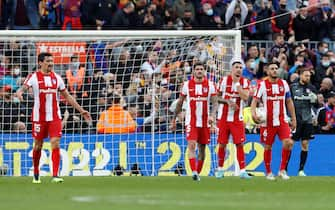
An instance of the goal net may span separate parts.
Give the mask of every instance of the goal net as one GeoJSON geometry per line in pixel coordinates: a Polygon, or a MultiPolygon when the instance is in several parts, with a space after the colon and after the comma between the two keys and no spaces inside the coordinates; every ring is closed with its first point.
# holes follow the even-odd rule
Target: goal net
{"type": "MultiPolygon", "coordinates": [[[[64,99],[60,98],[60,106],[63,118],[63,136],[61,140],[61,157],[60,176],[80,176],[134,175],[187,175],[191,174],[187,156],[187,149],[184,131],[184,110],[178,117],[176,130],[170,130],[171,122],[182,83],[190,78],[193,64],[199,60],[205,64],[208,78],[216,82],[229,71],[229,62],[233,56],[241,55],[241,39],[239,31],[97,31],[0,31],[0,89],[1,97],[0,161],[1,173],[13,176],[25,176],[32,175],[32,156],[33,140],[31,136],[31,122],[30,118],[33,100],[31,90],[24,94],[24,101],[19,101],[14,92],[20,87],[27,76],[38,68],[37,55],[42,52],[51,52],[54,58],[54,71],[61,75],[71,95],[92,115],[93,123],[88,125],[76,110],[69,106],[64,99]],[[112,110],[119,114],[102,117],[106,109],[111,109],[110,104],[117,94],[121,104],[112,110]]],[[[216,134],[212,134],[211,141],[206,150],[206,159],[201,175],[213,175],[217,165],[216,134]]],[[[50,143],[45,140],[40,163],[41,176],[47,176],[51,174],[52,167],[50,143]]],[[[235,161],[234,147],[229,143],[227,151],[225,166],[226,173],[233,173],[235,169],[235,161]]]]}

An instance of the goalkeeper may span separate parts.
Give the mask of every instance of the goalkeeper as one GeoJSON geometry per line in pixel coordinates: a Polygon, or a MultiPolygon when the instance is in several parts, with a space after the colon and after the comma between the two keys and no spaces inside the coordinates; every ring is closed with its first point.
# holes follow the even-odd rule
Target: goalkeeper
{"type": "Polygon", "coordinates": [[[90,113],[83,109],[69,93],[65,87],[65,85],[61,77],[57,74],[53,72],[53,58],[51,53],[42,53],[38,55],[38,70],[28,76],[23,85],[17,92],[17,96],[21,101],[23,100],[22,95],[24,91],[28,90],[28,88],[32,88],[34,99],[34,103],[32,115],[32,134],[34,139],[33,158],[34,173],[33,182],[35,184],[41,183],[39,175],[39,164],[44,138],[50,137],[50,141],[52,150],[52,172],[53,174],[52,183],[59,183],[64,182],[62,178],[58,177],[58,173],[60,160],[60,152],[59,143],[62,133],[61,116],[59,106],[59,93],[66,99],[68,103],[78,110],[89,124],[91,121],[90,113]]]}
{"type": "Polygon", "coordinates": [[[291,84],[291,92],[296,112],[297,126],[296,130],[293,134],[293,140],[297,141],[301,140],[301,145],[300,162],[299,167],[298,176],[307,176],[304,172],[304,168],[307,158],[309,142],[310,137],[313,135],[313,131],[312,116],[311,110],[313,105],[317,100],[316,89],[310,82],[311,76],[311,72],[307,69],[300,69],[300,79],[295,83],[291,84]]]}

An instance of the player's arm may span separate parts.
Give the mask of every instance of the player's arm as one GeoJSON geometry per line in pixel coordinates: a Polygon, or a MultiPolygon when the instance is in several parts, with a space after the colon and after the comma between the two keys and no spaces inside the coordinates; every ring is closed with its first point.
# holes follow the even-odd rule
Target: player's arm
{"type": "Polygon", "coordinates": [[[249,96],[249,90],[247,89],[242,89],[244,88],[240,86],[242,85],[238,85],[237,88],[237,92],[238,92],[241,99],[245,101],[248,100],[249,96]]]}
{"type": "Polygon", "coordinates": [[[214,122],[215,121],[218,108],[218,96],[216,95],[214,95],[210,97],[212,105],[211,115],[211,119],[209,121],[210,124],[212,125],[214,122]]]}
{"type": "Polygon", "coordinates": [[[296,123],[297,125],[295,110],[293,101],[291,97],[290,97],[286,99],[286,105],[291,117],[291,125],[292,123],[291,127],[293,131],[296,129],[296,123]]]}
{"type": "Polygon", "coordinates": [[[174,116],[172,120],[172,122],[171,129],[174,130],[176,129],[176,119],[179,114],[182,110],[183,103],[186,97],[185,95],[180,94],[180,97],[179,97],[177,102],[174,116]]]}
{"type": "Polygon", "coordinates": [[[70,105],[71,105],[83,116],[87,123],[91,123],[92,120],[89,112],[83,109],[77,102],[69,93],[66,89],[60,91],[61,94],[70,105]]]}
{"type": "Polygon", "coordinates": [[[257,116],[256,111],[257,105],[259,102],[261,100],[256,97],[253,97],[251,104],[251,108],[252,118],[254,122],[258,124],[261,123],[261,119],[257,116]]]}
{"type": "Polygon", "coordinates": [[[23,96],[22,96],[24,92],[26,92],[29,88],[29,86],[28,86],[24,84],[25,85],[23,85],[16,91],[16,95],[19,100],[22,101],[23,101],[23,96]]]}

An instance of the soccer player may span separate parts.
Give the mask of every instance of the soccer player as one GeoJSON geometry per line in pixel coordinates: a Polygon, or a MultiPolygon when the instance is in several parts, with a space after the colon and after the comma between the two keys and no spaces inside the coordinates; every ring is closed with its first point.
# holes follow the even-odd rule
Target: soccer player
{"type": "Polygon", "coordinates": [[[83,109],[70,94],[69,94],[61,77],[53,71],[53,66],[54,64],[52,54],[48,53],[40,53],[38,56],[38,70],[28,76],[23,85],[17,92],[17,95],[20,100],[23,100],[22,96],[23,92],[31,88],[34,96],[34,103],[32,115],[32,135],[34,139],[33,157],[34,175],[32,183],[41,183],[39,175],[39,164],[44,138],[50,137],[50,140],[52,152],[52,172],[53,174],[52,183],[60,183],[64,181],[58,174],[60,159],[60,151],[59,144],[62,133],[61,114],[59,106],[59,93],[66,99],[68,103],[78,110],[87,122],[91,122],[91,118],[90,113],[83,109]]]}
{"type": "Polygon", "coordinates": [[[223,164],[224,166],[225,152],[226,146],[228,143],[230,134],[232,135],[234,144],[236,145],[237,157],[240,169],[240,177],[245,179],[251,178],[245,170],[245,156],[243,148],[243,144],[246,138],[245,135],[245,129],[243,119],[243,115],[244,101],[248,100],[249,94],[249,83],[248,79],[242,77],[242,69],[243,61],[239,58],[234,58],[230,61],[232,70],[230,75],[223,77],[219,84],[218,91],[218,103],[220,104],[220,108],[218,110],[218,126],[219,130],[218,139],[218,167],[216,175],[217,178],[222,178],[224,175],[223,164]]]}
{"type": "Polygon", "coordinates": [[[268,78],[260,82],[251,104],[252,118],[257,123],[261,123],[261,119],[256,113],[256,106],[261,100],[264,105],[266,116],[266,122],[262,125],[260,129],[261,141],[264,145],[264,160],[266,171],[266,178],[269,180],[276,180],[271,170],[272,147],[276,135],[278,135],[283,144],[280,168],[278,176],[285,180],[290,179],[285,169],[293,144],[291,137],[291,131],[289,126],[286,106],[291,116],[291,128],[293,132],[296,127],[296,119],[295,110],[289,87],[286,81],[278,78],[278,63],[269,63],[267,72],[268,78]]]}
{"type": "Polygon", "coordinates": [[[311,110],[317,99],[316,88],[310,83],[311,73],[308,69],[301,69],[300,74],[300,78],[298,82],[292,84],[291,87],[292,96],[296,110],[297,127],[295,132],[293,134],[293,140],[298,142],[301,138],[301,148],[299,169],[298,176],[306,176],[305,171],[304,173],[304,168],[307,158],[309,142],[310,137],[313,135],[313,130],[312,115],[311,110]]]}
{"type": "Polygon", "coordinates": [[[184,83],[177,103],[174,117],[171,128],[174,130],[176,126],[176,118],[181,111],[185,100],[187,104],[186,116],[185,121],[186,139],[188,143],[188,147],[189,151],[188,156],[190,165],[192,172],[192,177],[194,181],[200,181],[200,175],[205,157],[205,150],[206,146],[210,141],[210,127],[213,128],[217,110],[217,102],[216,89],[214,84],[206,78],[206,73],[204,65],[201,63],[195,63],[193,71],[193,77],[184,83]],[[198,161],[196,157],[196,148],[198,145],[198,161]],[[212,104],[212,109],[210,115],[210,101],[212,104]]]}

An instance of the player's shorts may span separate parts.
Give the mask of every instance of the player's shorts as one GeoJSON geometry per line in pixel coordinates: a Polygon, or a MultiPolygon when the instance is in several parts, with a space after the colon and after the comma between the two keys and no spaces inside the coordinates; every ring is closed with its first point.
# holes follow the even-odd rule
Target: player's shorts
{"type": "Polygon", "coordinates": [[[261,141],[262,143],[268,145],[272,145],[274,142],[276,134],[277,135],[278,135],[280,140],[282,141],[282,140],[291,138],[291,131],[288,123],[283,123],[279,126],[271,127],[261,127],[260,129],[261,141]]]}
{"type": "Polygon", "coordinates": [[[210,140],[210,128],[207,128],[195,127],[187,125],[186,128],[186,140],[189,141],[196,141],[200,144],[209,144],[210,140]]]}
{"type": "Polygon", "coordinates": [[[309,140],[313,133],[313,129],[314,129],[312,124],[304,123],[297,123],[296,131],[293,134],[292,132],[292,137],[294,141],[305,140],[309,140]]]}
{"type": "Polygon", "coordinates": [[[61,137],[62,135],[62,124],[61,120],[54,120],[56,121],[42,122],[33,122],[32,125],[32,136],[37,140],[42,140],[45,138],[50,137],[61,137]]]}
{"type": "Polygon", "coordinates": [[[229,135],[231,134],[233,138],[233,143],[236,144],[240,144],[246,141],[244,122],[243,124],[242,120],[241,122],[227,122],[222,120],[218,122],[219,133],[218,134],[218,143],[223,144],[228,144],[229,140],[229,135]]]}

